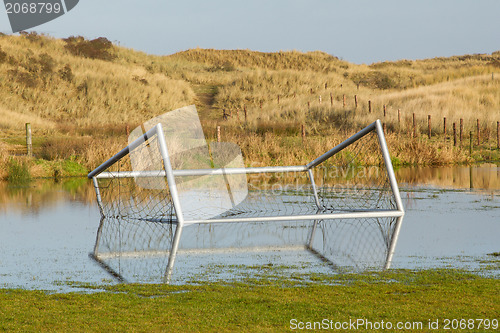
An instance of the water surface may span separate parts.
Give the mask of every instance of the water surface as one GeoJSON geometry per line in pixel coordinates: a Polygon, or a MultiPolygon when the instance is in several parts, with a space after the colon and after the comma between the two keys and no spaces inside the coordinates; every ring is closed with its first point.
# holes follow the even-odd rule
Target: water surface
{"type": "MultiPolygon", "coordinates": [[[[94,249],[100,217],[91,183],[85,179],[70,179],[56,183],[48,180],[34,182],[28,187],[14,187],[4,183],[0,184],[0,287],[39,289],[61,291],[73,290],[70,282],[99,283],[116,281],[109,273],[88,256],[94,249]]],[[[433,267],[447,267],[480,270],[496,277],[500,270],[499,261],[487,254],[500,251],[500,168],[494,164],[471,167],[403,169],[397,170],[397,177],[402,189],[402,196],[406,212],[392,264],[393,268],[419,269],[433,267]]],[[[259,251],[187,252],[178,256],[173,274],[173,284],[214,277],[223,279],[247,275],[245,267],[291,267],[293,272],[332,272],[332,268],[307,251],[283,250],[266,248],[259,251]]],[[[217,235],[206,230],[198,232],[192,228],[192,237],[201,236],[208,244],[211,237],[217,241],[217,235]]],[[[149,270],[148,266],[138,266],[131,257],[129,264],[143,271],[149,270]]],[[[156,263],[161,269],[164,260],[156,263]]],[[[225,238],[234,236],[226,233],[225,238]]],[[[274,235],[271,231],[268,238],[274,235]]]]}

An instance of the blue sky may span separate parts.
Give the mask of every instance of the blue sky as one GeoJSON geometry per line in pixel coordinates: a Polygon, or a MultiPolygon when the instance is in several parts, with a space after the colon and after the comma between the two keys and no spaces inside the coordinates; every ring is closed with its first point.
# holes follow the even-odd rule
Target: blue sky
{"type": "MultiPolygon", "coordinates": [[[[388,60],[428,58],[477,53],[489,53],[500,50],[500,0],[430,0],[408,1],[384,0],[380,1],[366,0],[337,1],[331,0],[269,0],[265,1],[195,0],[180,1],[160,0],[80,0],[79,4],[64,16],[35,28],[39,32],[43,32],[55,37],[66,37],[72,35],[82,35],[88,38],[105,37],[124,46],[154,54],[165,55],[195,47],[225,49],[248,49],[269,52],[283,50],[294,50],[307,51],[320,50],[354,63],[370,63],[388,60]]],[[[7,33],[11,32],[4,6],[0,10],[0,31],[7,33]]]]}

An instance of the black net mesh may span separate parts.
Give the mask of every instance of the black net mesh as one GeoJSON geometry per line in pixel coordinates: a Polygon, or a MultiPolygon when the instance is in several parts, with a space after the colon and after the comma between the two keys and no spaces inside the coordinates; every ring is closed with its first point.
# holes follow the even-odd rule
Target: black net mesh
{"type": "MultiPolygon", "coordinates": [[[[251,249],[275,251],[303,251],[335,268],[358,269],[381,269],[385,266],[397,218],[379,218],[321,219],[324,214],[396,209],[395,197],[390,186],[376,132],[371,132],[312,170],[317,189],[316,194],[307,172],[202,176],[175,176],[185,221],[280,216],[317,215],[317,220],[191,224],[184,226],[179,246],[179,255],[213,251],[221,253],[236,251],[245,252],[251,249]]],[[[128,281],[149,282],[161,282],[164,278],[177,225],[173,201],[167,184],[156,134],[136,147],[124,158],[107,170],[107,178],[97,178],[102,217],[92,257],[116,278],[128,281]],[[121,177],[120,172],[133,169],[136,177],[121,177]]],[[[171,155],[174,170],[208,164],[214,167],[239,167],[239,149],[217,144],[171,155]]],[[[183,260],[191,260],[189,256],[183,260]]]]}

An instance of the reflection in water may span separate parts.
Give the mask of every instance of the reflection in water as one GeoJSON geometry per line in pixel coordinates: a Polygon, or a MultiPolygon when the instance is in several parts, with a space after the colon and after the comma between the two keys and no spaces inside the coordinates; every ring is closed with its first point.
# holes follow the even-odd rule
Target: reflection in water
{"type": "MultiPolygon", "coordinates": [[[[335,270],[353,270],[357,271],[370,269],[381,270],[389,267],[402,218],[374,218],[372,219],[344,219],[309,221],[295,221],[197,224],[185,227],[177,256],[177,262],[185,266],[193,263],[205,265],[208,257],[215,262],[227,264],[227,256],[243,255],[247,257],[252,253],[258,254],[271,253],[280,257],[295,257],[309,252],[309,258],[318,263],[323,262],[335,270]]],[[[127,219],[102,218],[98,229],[94,251],[89,256],[118,281],[137,282],[164,282],[175,229],[173,223],[166,223],[127,219]]],[[[281,261],[273,264],[289,265],[298,263],[281,261]]],[[[258,258],[256,262],[248,262],[253,265],[261,263],[258,258]]]]}
{"type": "MultiPolygon", "coordinates": [[[[13,210],[20,211],[24,213],[37,214],[42,210],[53,206],[68,199],[87,204],[95,204],[95,192],[91,182],[86,178],[70,178],[62,179],[55,183],[53,179],[42,179],[31,182],[29,186],[19,187],[13,186],[6,182],[0,182],[0,211],[13,210]]],[[[415,186],[426,185],[454,189],[495,190],[500,190],[500,166],[495,164],[484,164],[472,166],[409,167],[400,168],[395,171],[399,183],[415,186]]],[[[309,179],[304,179],[305,183],[309,179]]]]}
{"type": "Polygon", "coordinates": [[[429,167],[413,167],[401,168],[395,171],[399,184],[422,185],[431,185],[437,187],[460,189],[495,190],[500,190],[500,165],[496,164],[486,163],[485,164],[470,166],[451,166],[429,167]]]}
{"type": "Polygon", "coordinates": [[[95,198],[95,192],[90,182],[85,178],[66,178],[56,182],[52,179],[40,179],[32,182],[25,186],[18,186],[12,185],[7,182],[0,182],[0,212],[13,211],[18,211],[28,214],[38,214],[42,211],[63,202],[70,200],[75,202],[87,204],[92,203],[95,198]]]}

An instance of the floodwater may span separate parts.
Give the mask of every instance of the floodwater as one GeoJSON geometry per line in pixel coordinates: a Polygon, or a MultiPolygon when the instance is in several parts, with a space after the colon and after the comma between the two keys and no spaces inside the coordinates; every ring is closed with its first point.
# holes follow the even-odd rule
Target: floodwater
{"type": "MultiPolygon", "coordinates": [[[[87,179],[69,179],[56,182],[52,180],[42,180],[31,183],[28,187],[16,187],[0,182],[0,287],[9,288],[41,289],[55,291],[75,291],[74,282],[98,284],[118,281],[106,267],[88,257],[94,250],[101,220],[92,185],[87,179]]],[[[392,268],[420,269],[433,267],[460,268],[498,276],[500,269],[498,258],[487,254],[500,251],[500,166],[492,163],[469,167],[411,168],[396,171],[406,212],[391,265],[392,268]]],[[[179,253],[172,276],[172,283],[182,283],[210,278],[227,278],[242,277],[261,272],[261,267],[274,267],[277,271],[290,269],[294,272],[332,272],[332,267],[317,255],[304,250],[297,251],[291,247],[283,249],[269,247],[252,249],[243,247],[241,251],[189,252],[179,253]]],[[[126,269],[131,268],[131,274],[123,277],[125,281],[155,282],[157,277],[146,276],[164,271],[166,263],[165,256],[160,260],[138,261],[133,256],[119,263],[120,272],[127,273],[126,269]]],[[[223,234],[224,241],[232,244],[240,242],[238,236],[252,246],[253,238],[268,238],[272,241],[278,232],[276,225],[267,229],[266,225],[260,224],[223,234]],[[257,237],[252,235],[253,229],[261,229],[261,234],[257,237]]],[[[204,227],[191,226],[187,232],[191,241],[199,237],[202,244],[216,241],[218,234],[204,227]]],[[[308,225],[282,226],[278,236],[294,238],[308,225]]]]}

